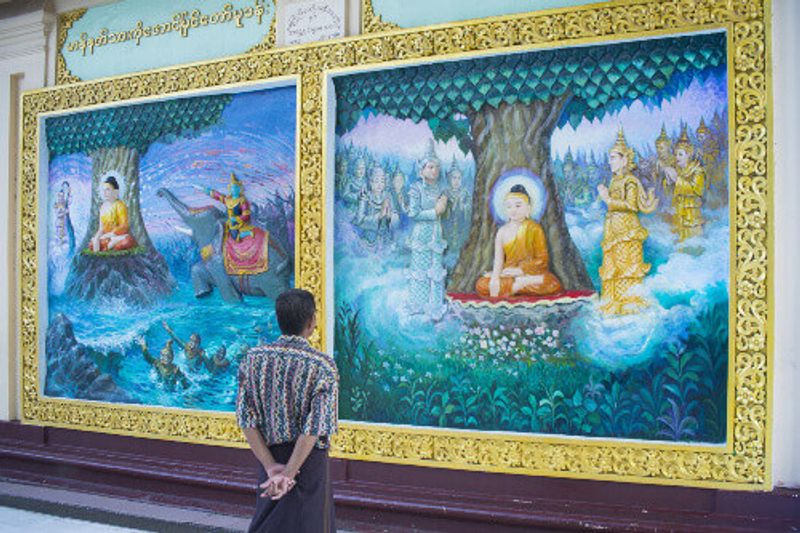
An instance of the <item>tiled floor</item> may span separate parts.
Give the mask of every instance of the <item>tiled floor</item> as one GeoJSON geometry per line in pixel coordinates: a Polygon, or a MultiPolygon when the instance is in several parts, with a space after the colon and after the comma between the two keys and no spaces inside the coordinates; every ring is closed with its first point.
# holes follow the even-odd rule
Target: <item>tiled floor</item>
{"type": "Polygon", "coordinates": [[[69,533],[122,533],[139,532],[144,530],[124,528],[69,518],[65,518],[6,507],[0,507],[0,533],[31,533],[31,531],[55,531],[69,533]]]}

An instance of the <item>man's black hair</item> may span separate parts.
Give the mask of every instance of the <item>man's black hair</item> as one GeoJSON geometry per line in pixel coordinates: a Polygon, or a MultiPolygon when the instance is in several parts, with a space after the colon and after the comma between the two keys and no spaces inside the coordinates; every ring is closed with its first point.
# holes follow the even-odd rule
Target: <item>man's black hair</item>
{"type": "Polygon", "coordinates": [[[308,325],[312,319],[316,310],[314,298],[310,292],[303,289],[289,289],[279,295],[276,300],[275,307],[278,324],[281,331],[284,335],[300,335],[308,325]]]}

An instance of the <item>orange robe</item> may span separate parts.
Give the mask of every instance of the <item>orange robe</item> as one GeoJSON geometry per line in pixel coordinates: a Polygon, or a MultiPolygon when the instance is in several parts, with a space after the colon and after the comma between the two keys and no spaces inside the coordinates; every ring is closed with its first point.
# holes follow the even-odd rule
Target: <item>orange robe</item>
{"type": "MultiPolygon", "coordinates": [[[[555,294],[562,291],[562,287],[557,277],[549,271],[549,259],[544,231],[539,224],[530,219],[526,219],[521,225],[514,239],[503,245],[504,259],[503,269],[510,268],[520,268],[525,275],[539,275],[543,276],[542,282],[536,284],[530,283],[514,292],[513,287],[516,278],[512,276],[500,276],[500,286],[499,297],[520,296],[541,296],[555,294]]],[[[483,297],[490,297],[489,285],[491,277],[489,273],[479,278],[476,284],[476,292],[483,297]]]]}
{"type": "MultiPolygon", "coordinates": [[[[137,244],[134,238],[130,235],[127,208],[121,200],[117,199],[106,213],[100,215],[100,223],[103,234],[110,233],[117,235],[124,235],[125,237],[116,243],[112,249],[117,251],[134,248],[137,244]]],[[[100,251],[108,251],[110,239],[106,238],[100,238],[100,251]]]]}

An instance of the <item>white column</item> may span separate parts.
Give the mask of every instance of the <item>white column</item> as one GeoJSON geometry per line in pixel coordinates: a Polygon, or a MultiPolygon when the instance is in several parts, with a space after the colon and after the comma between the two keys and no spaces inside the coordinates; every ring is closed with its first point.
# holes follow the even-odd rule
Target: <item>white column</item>
{"type": "Polygon", "coordinates": [[[19,154],[19,120],[20,105],[19,96],[22,91],[43,87],[46,82],[47,60],[47,34],[53,26],[53,18],[43,10],[0,20],[0,258],[0,344],[0,420],[18,419],[20,413],[18,388],[19,372],[16,326],[17,314],[17,253],[16,249],[17,219],[17,178],[19,154]]]}
{"type": "Polygon", "coordinates": [[[800,154],[800,140],[798,124],[800,120],[800,71],[796,54],[800,48],[797,27],[800,22],[800,3],[795,0],[773,0],[773,64],[774,102],[771,110],[774,122],[774,252],[774,341],[772,446],[773,450],[773,479],[777,486],[800,487],[800,402],[797,395],[800,385],[800,284],[797,277],[800,270],[800,154]]]}

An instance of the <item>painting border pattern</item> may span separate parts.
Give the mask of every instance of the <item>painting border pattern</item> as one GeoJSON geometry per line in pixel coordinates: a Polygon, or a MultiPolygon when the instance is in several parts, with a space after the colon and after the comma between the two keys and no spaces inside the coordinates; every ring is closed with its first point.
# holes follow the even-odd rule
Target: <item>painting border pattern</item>
{"type": "MultiPolygon", "coordinates": [[[[234,415],[45,398],[39,393],[38,338],[38,201],[39,121],[42,114],[67,110],[79,110],[102,104],[188,92],[279,77],[298,78],[299,150],[296,161],[299,184],[297,203],[298,251],[296,285],[315,292],[322,318],[333,319],[325,307],[324,171],[331,132],[325,132],[328,76],[350,70],[493,53],[723,29],[728,33],[732,195],[731,360],[727,446],[706,446],[448,430],[343,422],[332,451],[341,458],[507,473],[753,490],[771,487],[772,279],[772,200],[770,20],[770,0],[627,0],[604,4],[390,32],[250,55],[29,92],[23,96],[20,196],[19,241],[21,382],[24,422],[138,436],[244,447],[234,415]]],[[[323,319],[311,340],[318,346],[325,346],[323,319]]]]}

